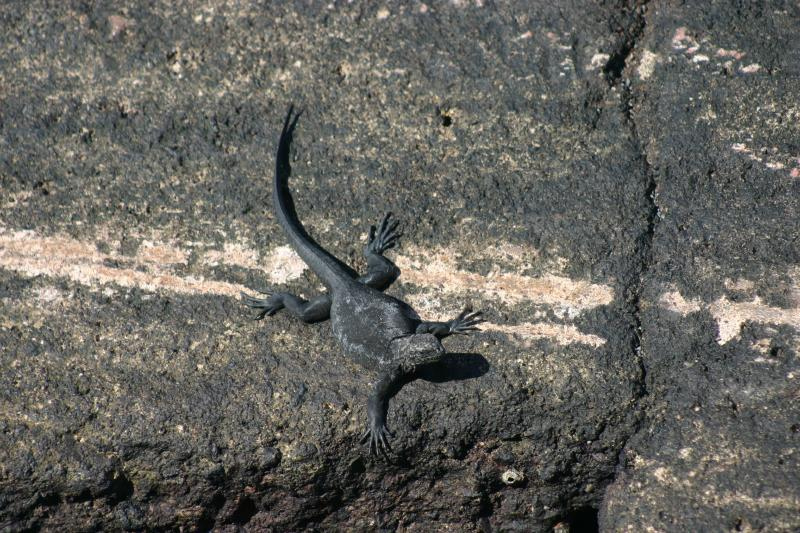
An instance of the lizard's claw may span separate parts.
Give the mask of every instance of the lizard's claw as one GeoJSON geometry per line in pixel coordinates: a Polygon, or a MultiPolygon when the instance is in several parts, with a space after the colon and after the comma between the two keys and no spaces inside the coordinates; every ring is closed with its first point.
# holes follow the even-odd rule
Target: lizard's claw
{"type": "Polygon", "coordinates": [[[395,220],[391,221],[392,213],[388,211],[381,222],[379,228],[371,225],[368,240],[367,247],[370,252],[382,255],[385,251],[395,247],[399,238],[403,235],[398,231],[399,221],[395,220]]]}
{"type": "Polygon", "coordinates": [[[241,291],[242,300],[245,305],[258,311],[253,320],[260,320],[267,316],[271,316],[279,310],[283,308],[283,303],[279,297],[267,291],[257,291],[268,296],[268,298],[256,298],[241,291]]]}
{"type": "Polygon", "coordinates": [[[393,451],[389,443],[390,438],[394,436],[394,435],[385,424],[379,427],[369,427],[362,436],[360,442],[363,443],[369,442],[369,449],[370,455],[375,455],[379,452],[384,456],[393,451]]]}
{"type": "Polygon", "coordinates": [[[371,398],[368,404],[368,426],[366,430],[362,435],[360,441],[362,444],[368,442],[370,456],[380,453],[385,457],[388,457],[388,453],[393,451],[388,441],[395,436],[389,429],[386,423],[386,417],[387,411],[386,406],[382,407],[380,403],[371,398]]]}
{"type": "Polygon", "coordinates": [[[482,316],[482,311],[473,312],[471,308],[467,307],[453,320],[449,322],[450,328],[450,332],[454,334],[466,334],[472,331],[479,331],[477,325],[485,321],[482,316]]]}

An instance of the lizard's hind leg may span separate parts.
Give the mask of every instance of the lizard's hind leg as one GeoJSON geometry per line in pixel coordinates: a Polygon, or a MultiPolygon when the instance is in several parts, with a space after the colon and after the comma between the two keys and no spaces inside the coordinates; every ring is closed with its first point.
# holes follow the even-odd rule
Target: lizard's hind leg
{"type": "Polygon", "coordinates": [[[364,254],[367,260],[368,270],[366,275],[360,277],[358,281],[375,289],[382,291],[389,287],[399,276],[400,270],[395,264],[383,255],[388,250],[395,247],[402,234],[399,230],[399,221],[391,219],[392,215],[389,211],[383,218],[378,228],[371,225],[367,243],[364,250],[364,254]]]}
{"type": "Polygon", "coordinates": [[[306,323],[312,323],[326,320],[330,317],[331,300],[329,295],[325,294],[320,295],[309,301],[288,293],[280,292],[273,293],[263,292],[268,298],[258,298],[242,293],[243,302],[249,307],[257,310],[255,320],[260,320],[267,316],[271,316],[281,309],[285,308],[306,323]]]}

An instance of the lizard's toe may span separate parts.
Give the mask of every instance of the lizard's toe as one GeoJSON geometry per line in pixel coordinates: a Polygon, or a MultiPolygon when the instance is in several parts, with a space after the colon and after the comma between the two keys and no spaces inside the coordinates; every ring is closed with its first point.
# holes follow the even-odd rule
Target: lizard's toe
{"type": "Polygon", "coordinates": [[[363,444],[370,438],[371,429],[367,428],[360,438],[360,443],[363,444]]]}
{"type": "Polygon", "coordinates": [[[382,254],[386,251],[393,248],[397,245],[399,239],[402,235],[398,228],[400,223],[396,220],[392,220],[392,213],[388,212],[382,219],[378,227],[371,226],[368,238],[368,247],[373,253],[382,254]]]}
{"type": "Polygon", "coordinates": [[[392,452],[393,451],[389,443],[390,437],[388,432],[385,427],[381,428],[381,432],[379,434],[379,442],[381,447],[381,451],[382,451],[384,455],[388,452],[392,452]]]}
{"type": "Polygon", "coordinates": [[[482,311],[473,312],[468,306],[454,321],[453,329],[453,333],[462,334],[466,334],[473,331],[481,331],[477,326],[485,321],[482,315],[482,311]]]}
{"type": "MultiPolygon", "coordinates": [[[[239,291],[243,301],[246,305],[257,304],[268,301],[270,298],[259,298],[249,295],[243,291],[239,291]]],[[[256,292],[269,296],[267,297],[272,296],[272,293],[267,291],[260,291],[260,290],[256,292]]]]}

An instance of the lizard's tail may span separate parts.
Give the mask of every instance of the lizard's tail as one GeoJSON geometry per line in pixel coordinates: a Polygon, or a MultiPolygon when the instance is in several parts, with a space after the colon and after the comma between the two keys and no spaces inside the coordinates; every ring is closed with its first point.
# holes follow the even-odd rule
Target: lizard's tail
{"type": "Polygon", "coordinates": [[[291,168],[289,160],[289,150],[292,140],[293,132],[301,112],[296,113],[293,118],[294,107],[290,106],[279,141],[274,182],[273,198],[277,219],[284,230],[291,244],[300,256],[330,290],[333,291],[354,278],[353,270],[328,253],[308,235],[298,218],[288,186],[288,180],[291,174],[291,168]]]}

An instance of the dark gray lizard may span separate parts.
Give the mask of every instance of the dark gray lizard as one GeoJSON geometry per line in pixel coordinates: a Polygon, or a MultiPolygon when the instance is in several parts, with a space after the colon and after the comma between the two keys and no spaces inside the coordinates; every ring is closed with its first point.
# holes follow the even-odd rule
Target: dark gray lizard
{"type": "Polygon", "coordinates": [[[359,278],[356,272],[326,251],[308,235],[297,216],[288,185],[291,172],[289,153],[293,132],[300,114],[295,114],[290,106],[278,144],[273,200],[277,218],[291,244],[302,259],[323,282],[328,292],[308,301],[284,292],[266,292],[267,298],[258,298],[242,293],[245,305],[257,310],[256,320],[285,308],[305,322],[312,323],[330,318],[333,332],[346,354],[367,368],[379,370],[379,378],[367,402],[368,426],[360,441],[369,441],[370,453],[391,451],[388,438],[392,435],[386,424],[389,400],[405,382],[422,366],[441,360],[445,352],[440,340],[450,334],[463,334],[477,330],[477,325],[483,321],[480,313],[467,308],[450,322],[430,322],[421,320],[417,313],[406,303],[383,293],[400,274],[399,269],[382,254],[396,245],[401,234],[398,229],[399,223],[386,214],[377,228],[372,225],[364,252],[369,266],[367,274],[359,278]]]}

